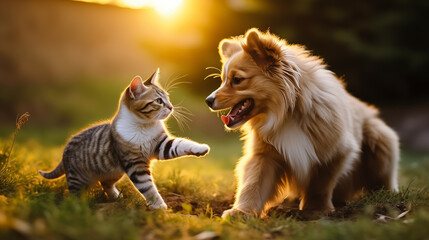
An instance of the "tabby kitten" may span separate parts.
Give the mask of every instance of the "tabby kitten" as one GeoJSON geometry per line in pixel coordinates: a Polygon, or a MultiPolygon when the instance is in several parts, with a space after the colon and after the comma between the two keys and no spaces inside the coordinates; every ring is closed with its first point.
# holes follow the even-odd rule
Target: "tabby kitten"
{"type": "Polygon", "coordinates": [[[65,174],[69,191],[76,194],[99,180],[105,192],[112,198],[116,198],[120,195],[114,184],[126,173],[134,185],[146,199],[150,207],[155,209],[159,208],[166,209],[166,205],[153,182],[149,167],[152,159],[170,159],[187,155],[201,156],[207,154],[210,148],[205,144],[200,144],[184,138],[175,138],[169,135],[164,126],[163,120],[167,118],[174,109],[168,98],[168,94],[155,84],[159,70],[157,70],[150,78],[143,83],[141,77],[136,76],[122,94],[117,112],[112,121],[94,126],[84,130],[71,138],[64,149],[62,160],[56,168],[50,172],[38,171],[42,176],[48,179],[57,178],[65,174]]]}

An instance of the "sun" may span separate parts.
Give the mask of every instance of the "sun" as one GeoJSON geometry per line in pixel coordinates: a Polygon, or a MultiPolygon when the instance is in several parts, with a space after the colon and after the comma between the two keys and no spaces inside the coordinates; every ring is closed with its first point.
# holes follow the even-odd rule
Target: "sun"
{"type": "Polygon", "coordinates": [[[130,8],[133,8],[138,9],[147,6],[149,1],[145,0],[121,0],[117,2],[119,2],[119,5],[130,8]]]}
{"type": "Polygon", "coordinates": [[[169,16],[175,13],[178,9],[182,3],[182,0],[155,0],[151,1],[151,6],[160,14],[164,16],[169,16]]]}
{"type": "Polygon", "coordinates": [[[133,8],[137,9],[145,7],[151,7],[156,10],[159,14],[165,16],[169,16],[175,13],[182,3],[183,0],[120,0],[120,5],[131,8],[133,8]]]}

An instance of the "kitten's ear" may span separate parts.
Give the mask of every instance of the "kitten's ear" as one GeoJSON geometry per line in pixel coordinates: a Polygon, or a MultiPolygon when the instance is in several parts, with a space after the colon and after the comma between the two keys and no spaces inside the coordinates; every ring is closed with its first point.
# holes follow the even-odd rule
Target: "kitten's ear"
{"type": "Polygon", "coordinates": [[[131,98],[131,99],[135,99],[138,95],[145,91],[146,87],[143,85],[142,78],[139,76],[135,76],[132,81],[128,89],[130,90],[128,91],[131,98]]]}
{"type": "Polygon", "coordinates": [[[152,74],[150,78],[147,79],[144,83],[144,85],[156,85],[154,84],[158,82],[159,74],[159,68],[157,68],[157,70],[152,74]]]}

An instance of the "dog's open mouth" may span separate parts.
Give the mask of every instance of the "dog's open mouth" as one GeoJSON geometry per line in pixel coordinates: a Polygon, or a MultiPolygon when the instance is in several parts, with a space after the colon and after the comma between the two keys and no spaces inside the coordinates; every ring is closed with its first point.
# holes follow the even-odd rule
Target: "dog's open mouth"
{"type": "Polygon", "coordinates": [[[232,107],[232,109],[227,116],[222,116],[221,118],[225,125],[229,127],[231,127],[243,121],[243,120],[247,120],[246,116],[250,113],[254,106],[254,100],[249,98],[242,101],[236,104],[232,107]]]}

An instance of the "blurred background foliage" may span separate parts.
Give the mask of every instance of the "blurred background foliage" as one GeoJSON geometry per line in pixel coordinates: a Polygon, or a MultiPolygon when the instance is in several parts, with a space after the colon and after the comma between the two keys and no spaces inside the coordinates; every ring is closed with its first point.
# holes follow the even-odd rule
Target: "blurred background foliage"
{"type": "Polygon", "coordinates": [[[243,34],[249,28],[256,27],[264,31],[268,30],[294,44],[303,44],[315,54],[324,58],[330,69],[346,81],[348,90],[358,97],[381,107],[383,116],[400,134],[405,146],[429,150],[429,79],[429,27],[429,2],[424,0],[365,0],[361,1],[305,0],[184,0],[174,14],[166,16],[149,7],[136,9],[117,7],[121,0],[99,0],[107,5],[67,0],[1,0],[0,8],[0,137],[8,136],[12,131],[15,118],[18,113],[29,112],[33,115],[26,132],[22,134],[22,139],[35,138],[46,144],[63,144],[69,135],[93,122],[110,118],[115,112],[119,95],[134,75],[149,76],[157,67],[161,67],[161,82],[176,80],[192,83],[180,85],[171,95],[173,102],[189,108],[193,113],[190,130],[180,131],[174,121],[169,120],[170,129],[179,135],[194,136],[202,141],[219,140],[230,138],[237,139],[237,135],[226,133],[219,119],[204,106],[204,98],[221,84],[218,79],[202,79],[216,70],[207,70],[206,67],[221,67],[217,51],[218,42],[224,38],[243,34]]]}
{"type": "MultiPolygon", "coordinates": [[[[339,1],[305,0],[301,1],[283,0],[248,0],[234,1],[189,1],[190,8],[199,9],[208,21],[200,22],[200,18],[191,16],[187,21],[182,22],[181,28],[198,29],[204,39],[199,48],[176,55],[178,61],[185,58],[187,63],[191,63],[189,72],[198,71],[195,67],[204,63],[209,66],[219,66],[217,53],[214,49],[222,38],[243,34],[248,28],[257,27],[263,31],[268,30],[288,40],[289,43],[305,45],[315,54],[323,57],[332,70],[339,76],[344,76],[348,84],[348,89],[359,97],[378,104],[414,103],[428,99],[427,89],[429,88],[428,70],[429,62],[429,31],[427,27],[429,2],[421,0],[406,1],[402,0],[386,1],[339,1]]],[[[157,53],[163,48],[166,53],[162,60],[166,61],[171,60],[170,49],[157,44],[158,48],[148,48],[157,53]]],[[[194,85],[194,89],[201,89],[205,84],[200,81],[194,85]]],[[[202,67],[196,78],[204,76],[202,67]]]]}
{"type": "Polygon", "coordinates": [[[188,239],[204,231],[214,231],[220,239],[282,239],[286,237],[304,239],[363,239],[421,239],[428,236],[429,127],[429,46],[429,0],[364,0],[360,1],[306,0],[70,0],[0,0],[0,239],[117,239],[119,235],[124,239],[188,239]],[[346,81],[348,90],[363,100],[380,107],[382,116],[400,135],[402,148],[399,175],[400,193],[382,191],[346,205],[331,220],[303,221],[274,215],[267,219],[234,224],[215,218],[232,204],[235,185],[233,167],[242,154],[239,133],[226,132],[217,114],[210,112],[204,101],[205,97],[220,85],[219,79],[203,79],[221,67],[217,50],[218,42],[224,38],[243,34],[251,27],[268,30],[291,43],[304,45],[315,54],[324,58],[329,68],[346,81]],[[210,154],[203,158],[183,158],[173,161],[156,161],[152,167],[157,186],[172,211],[180,214],[159,214],[147,211],[128,179],[124,178],[118,185],[125,197],[119,201],[107,202],[99,185],[89,192],[90,199],[67,197],[64,178],[57,181],[43,181],[36,171],[51,169],[58,163],[68,137],[92,123],[109,119],[115,114],[120,94],[137,74],[145,78],[150,76],[158,66],[161,70],[161,82],[164,86],[173,81],[184,82],[170,92],[171,102],[189,109],[189,127],[182,130],[171,117],[166,124],[174,135],[188,137],[211,146],[210,154]],[[12,149],[16,117],[25,112],[31,113],[30,119],[16,136],[16,146],[12,149]],[[405,219],[390,218],[390,223],[376,223],[383,217],[406,213],[405,219]],[[188,217],[190,213],[200,217],[188,217]],[[168,15],[166,9],[174,10],[168,15]]]}

